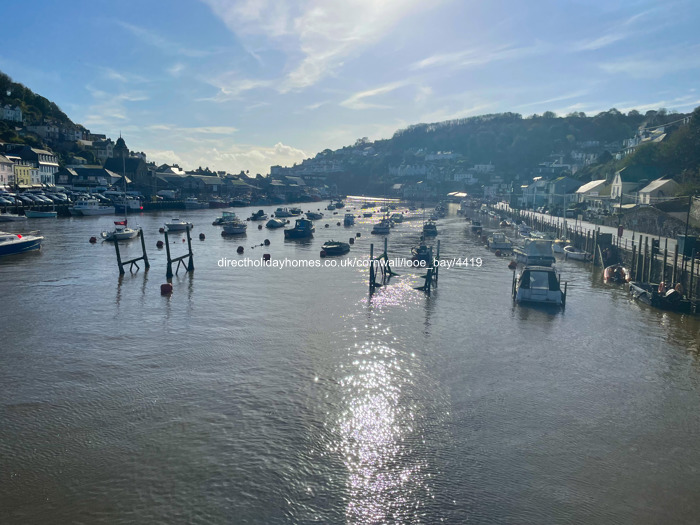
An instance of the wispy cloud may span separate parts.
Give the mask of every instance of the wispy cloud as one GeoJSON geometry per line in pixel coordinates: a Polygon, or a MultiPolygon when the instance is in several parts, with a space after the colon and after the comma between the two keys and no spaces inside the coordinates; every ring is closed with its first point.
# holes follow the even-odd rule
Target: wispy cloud
{"type": "Polygon", "coordinates": [[[167,71],[171,76],[175,77],[179,77],[183,73],[185,69],[185,65],[181,63],[176,63],[166,69],[168,70],[167,71]]]}
{"type": "Polygon", "coordinates": [[[659,59],[636,56],[601,63],[599,67],[607,73],[627,75],[633,78],[659,78],[682,71],[700,69],[700,46],[692,46],[685,48],[668,49],[664,50],[664,57],[659,59]]]}
{"type": "Polygon", "coordinates": [[[238,98],[245,92],[262,88],[271,88],[276,84],[274,81],[257,79],[236,78],[237,75],[233,72],[229,72],[219,77],[214,77],[206,82],[217,88],[218,92],[213,97],[205,97],[198,99],[198,101],[225,102],[238,98]]]}
{"type": "Polygon", "coordinates": [[[121,21],[115,21],[118,25],[127,30],[147,44],[152,46],[170,55],[179,55],[194,58],[201,58],[211,55],[212,51],[203,50],[190,47],[186,47],[175,41],[168,39],[149,29],[121,21]]]}
{"type": "Polygon", "coordinates": [[[532,56],[542,55],[549,52],[553,49],[549,44],[539,41],[529,46],[504,45],[494,49],[476,48],[453,52],[432,55],[412,64],[410,69],[419,70],[438,67],[447,67],[451,69],[461,69],[488,64],[494,62],[500,61],[517,60],[532,56]]]}
{"type": "Polygon", "coordinates": [[[351,109],[361,110],[364,109],[370,109],[385,108],[392,107],[387,105],[367,102],[366,99],[386,94],[394,91],[406,85],[406,82],[396,82],[387,85],[357,93],[348,98],[340,103],[341,106],[351,109]]]}
{"type": "Polygon", "coordinates": [[[349,58],[355,57],[384,38],[399,21],[421,10],[434,8],[438,2],[426,3],[419,0],[348,0],[344,2],[330,4],[322,0],[311,0],[304,2],[289,2],[285,0],[246,0],[232,3],[227,0],[203,0],[231,31],[242,37],[251,35],[265,37],[288,54],[288,71],[275,87],[282,93],[312,86],[327,76],[335,74],[349,58]]]}

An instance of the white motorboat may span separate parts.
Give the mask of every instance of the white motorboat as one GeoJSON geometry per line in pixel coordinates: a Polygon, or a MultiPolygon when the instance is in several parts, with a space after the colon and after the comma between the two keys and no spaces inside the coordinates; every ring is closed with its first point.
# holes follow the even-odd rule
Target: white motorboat
{"type": "Polygon", "coordinates": [[[526,266],[519,276],[513,275],[512,292],[513,300],[517,303],[537,303],[547,305],[564,306],[566,299],[566,283],[562,292],[560,280],[553,268],[549,266],[526,266]]]}
{"type": "Polygon", "coordinates": [[[91,198],[84,198],[78,200],[73,207],[68,208],[72,215],[82,216],[111,215],[115,213],[115,206],[102,204],[97,199],[91,198]]]}
{"type": "Polygon", "coordinates": [[[490,249],[497,250],[512,250],[512,243],[504,233],[500,232],[494,232],[487,240],[487,244],[490,249]]]}
{"type": "Polygon", "coordinates": [[[513,251],[517,262],[527,265],[550,266],[556,261],[552,251],[552,240],[526,239],[524,245],[520,248],[514,248],[513,251]]]}
{"type": "Polygon", "coordinates": [[[183,231],[188,230],[193,228],[194,224],[185,221],[178,218],[173,218],[170,222],[166,222],[165,225],[168,231],[183,231]]]}
{"type": "Polygon", "coordinates": [[[234,219],[234,220],[226,222],[222,224],[223,228],[222,235],[238,235],[245,234],[247,229],[247,222],[238,219],[234,219]]]}
{"type": "Polygon", "coordinates": [[[236,213],[232,212],[225,211],[222,212],[222,216],[217,218],[213,221],[212,225],[221,225],[238,220],[236,213]]]}
{"type": "Polygon", "coordinates": [[[0,256],[11,255],[39,249],[44,236],[40,236],[34,235],[35,232],[25,235],[4,232],[0,232],[0,256]]]}
{"type": "Polygon", "coordinates": [[[591,256],[587,252],[580,250],[576,248],[572,245],[566,245],[564,249],[565,258],[575,260],[586,261],[590,260],[591,256]]]}
{"type": "Polygon", "coordinates": [[[127,226],[127,218],[122,221],[114,221],[115,228],[111,232],[103,231],[101,234],[102,238],[107,241],[117,241],[133,239],[137,237],[141,229],[139,228],[134,229],[127,226]]]}
{"type": "Polygon", "coordinates": [[[371,232],[373,234],[385,235],[391,232],[392,223],[390,219],[381,219],[380,222],[375,224],[371,232]]]}
{"type": "Polygon", "coordinates": [[[275,218],[282,218],[291,217],[295,215],[289,210],[290,209],[285,208],[277,208],[274,213],[275,218]]]}
{"type": "Polygon", "coordinates": [[[344,217],[344,226],[350,226],[354,225],[355,221],[354,215],[351,213],[346,213],[344,217]]]}

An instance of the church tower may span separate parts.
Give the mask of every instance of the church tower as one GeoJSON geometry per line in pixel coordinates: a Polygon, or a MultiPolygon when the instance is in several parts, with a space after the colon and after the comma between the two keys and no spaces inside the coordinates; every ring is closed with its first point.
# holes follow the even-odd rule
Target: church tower
{"type": "Polygon", "coordinates": [[[113,149],[113,158],[119,158],[128,159],[130,153],[128,148],[125,143],[124,139],[120,135],[113,149]]]}

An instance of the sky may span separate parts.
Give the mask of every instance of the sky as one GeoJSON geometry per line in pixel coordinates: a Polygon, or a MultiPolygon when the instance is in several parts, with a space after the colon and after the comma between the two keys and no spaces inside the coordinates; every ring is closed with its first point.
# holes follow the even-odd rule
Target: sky
{"type": "Polygon", "coordinates": [[[407,126],[499,112],[516,112],[526,116],[551,110],[561,116],[576,111],[591,116],[614,107],[621,111],[659,109],[687,112],[700,105],[700,3],[695,0],[648,1],[584,0],[252,0],[102,1],[7,0],[2,7],[3,28],[0,32],[0,70],[55,103],[75,122],[116,139],[121,133],[130,149],[145,152],[156,163],[177,163],[186,170],[207,166],[215,170],[268,174],[272,165],[291,166],[322,151],[354,144],[358,138],[385,139],[407,126]]]}

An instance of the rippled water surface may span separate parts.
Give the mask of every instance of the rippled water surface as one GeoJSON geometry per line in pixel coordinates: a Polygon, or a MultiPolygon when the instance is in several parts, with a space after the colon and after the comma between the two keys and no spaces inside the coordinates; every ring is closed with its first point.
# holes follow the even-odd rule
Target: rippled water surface
{"type": "MultiPolygon", "coordinates": [[[[336,225],[346,210],[317,222],[312,242],[285,242],[281,231],[258,230],[252,223],[245,238],[223,238],[212,223],[217,210],[196,210],[181,215],[194,223],[195,272],[175,275],[171,298],[159,295],[165,279],[165,253],[156,249],[157,229],[170,215],[141,215],[152,268],[119,278],[113,245],[86,241],[110,224],[111,217],[27,221],[23,229],[41,228],[46,239],[41,252],[0,259],[2,338],[0,348],[0,523],[697,523],[700,519],[700,383],[698,319],[653,310],[630,301],[623,289],[602,285],[600,273],[572,260],[557,265],[570,290],[565,312],[513,306],[510,295],[511,275],[506,262],[486,250],[460,217],[450,215],[439,223],[442,257],[481,257],[484,265],[443,269],[431,297],[418,290],[423,272],[401,269],[388,286],[369,297],[366,268],[223,268],[221,258],[317,260],[324,239],[345,240],[361,232],[346,259],[368,256],[370,243],[383,242],[369,233],[373,219],[360,219],[351,229],[336,225]]],[[[419,237],[421,218],[398,225],[389,236],[389,256],[406,258],[419,237]]],[[[182,234],[171,238],[173,255],[185,253],[182,234]]],[[[140,246],[135,241],[123,248],[123,258],[134,257],[140,246]]]]}

